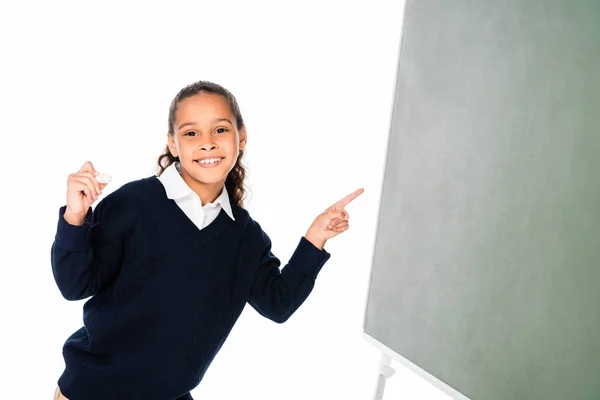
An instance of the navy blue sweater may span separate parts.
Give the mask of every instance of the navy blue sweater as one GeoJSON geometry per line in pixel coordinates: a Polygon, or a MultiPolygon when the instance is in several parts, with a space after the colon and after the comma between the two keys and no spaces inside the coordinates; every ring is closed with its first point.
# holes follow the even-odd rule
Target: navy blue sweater
{"type": "Polygon", "coordinates": [[[62,218],[66,207],[61,207],[55,240],[51,252],[52,268],[55,280],[63,296],[70,301],[91,297],[83,306],[83,326],[67,339],[63,348],[65,369],[58,382],[63,394],[71,400],[109,400],[131,399],[158,400],[191,399],[189,392],[197,386],[247,303],[264,316],[278,323],[286,321],[305,300],[313,288],[317,274],[331,255],[319,249],[302,237],[288,264],[280,270],[280,260],[272,254],[270,238],[245,210],[232,202],[235,222],[223,210],[209,226],[200,231],[175,203],[167,198],[163,185],[155,176],[128,183],[104,198],[87,216],[83,226],[72,226],[62,218]]]}

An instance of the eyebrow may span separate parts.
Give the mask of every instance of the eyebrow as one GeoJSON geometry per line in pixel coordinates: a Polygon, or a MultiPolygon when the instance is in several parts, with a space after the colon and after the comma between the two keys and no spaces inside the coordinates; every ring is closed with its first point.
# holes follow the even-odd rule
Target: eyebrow
{"type": "MultiPolygon", "coordinates": [[[[197,124],[197,122],[184,122],[186,123],[182,123],[178,128],[178,130],[180,130],[185,127],[189,126],[193,126],[197,124]]],[[[217,118],[219,119],[215,119],[211,122],[215,123],[224,122],[224,121],[228,122],[232,125],[234,124],[227,118],[217,118]]]]}

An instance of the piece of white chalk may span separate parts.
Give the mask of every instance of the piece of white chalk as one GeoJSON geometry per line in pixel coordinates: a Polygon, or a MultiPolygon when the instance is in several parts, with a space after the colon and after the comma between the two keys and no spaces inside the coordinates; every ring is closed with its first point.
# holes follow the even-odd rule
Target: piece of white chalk
{"type": "Polygon", "coordinates": [[[102,184],[106,184],[110,183],[112,179],[111,175],[103,173],[103,174],[98,175],[96,178],[97,181],[102,184]]]}

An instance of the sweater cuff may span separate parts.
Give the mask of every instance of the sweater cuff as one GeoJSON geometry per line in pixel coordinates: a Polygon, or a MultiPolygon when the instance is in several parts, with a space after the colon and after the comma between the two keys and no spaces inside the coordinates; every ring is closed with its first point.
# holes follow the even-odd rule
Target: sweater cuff
{"type": "Polygon", "coordinates": [[[314,279],[320,271],[324,264],[328,261],[331,256],[325,249],[321,250],[315,246],[303,236],[302,236],[298,245],[289,262],[290,265],[294,265],[301,273],[314,279]]]}
{"type": "Polygon", "coordinates": [[[91,206],[89,209],[83,224],[80,226],[70,225],[64,218],[64,214],[66,210],[66,206],[62,206],[59,211],[59,217],[55,239],[56,245],[63,250],[72,252],[85,250],[87,247],[87,234],[91,225],[93,213],[91,206]]]}

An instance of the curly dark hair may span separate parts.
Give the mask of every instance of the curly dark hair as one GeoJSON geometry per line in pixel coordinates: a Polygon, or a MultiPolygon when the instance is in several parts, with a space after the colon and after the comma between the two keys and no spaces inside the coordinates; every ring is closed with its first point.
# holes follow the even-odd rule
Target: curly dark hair
{"type": "MultiPolygon", "coordinates": [[[[187,86],[180,90],[171,102],[168,119],[168,133],[173,136],[174,132],[175,115],[180,102],[199,93],[216,94],[221,96],[228,102],[235,120],[238,131],[244,127],[244,122],[236,99],[232,93],[220,85],[206,81],[198,81],[187,86]]],[[[226,178],[225,186],[231,200],[240,207],[243,207],[243,200],[246,193],[245,184],[246,170],[242,164],[243,150],[240,150],[236,163],[226,178]]],[[[160,176],[166,168],[175,162],[179,162],[179,158],[172,155],[167,144],[165,151],[158,159],[157,176],[160,176]]]]}

